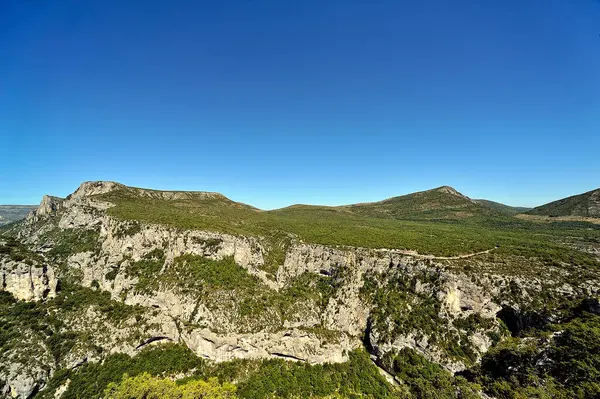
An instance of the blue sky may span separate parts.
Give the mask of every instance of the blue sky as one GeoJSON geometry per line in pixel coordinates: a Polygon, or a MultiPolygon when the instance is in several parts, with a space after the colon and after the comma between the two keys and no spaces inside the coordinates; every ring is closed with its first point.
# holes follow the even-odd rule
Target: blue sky
{"type": "Polygon", "coordinates": [[[257,0],[208,2],[200,1],[18,1],[0,0],[0,203],[37,203],[44,193],[65,196],[85,180],[113,180],[144,188],[220,191],[233,199],[269,209],[296,203],[338,204],[376,200],[447,184],[468,195],[527,207],[600,187],[600,1],[588,0],[551,0],[295,1],[257,0]]]}

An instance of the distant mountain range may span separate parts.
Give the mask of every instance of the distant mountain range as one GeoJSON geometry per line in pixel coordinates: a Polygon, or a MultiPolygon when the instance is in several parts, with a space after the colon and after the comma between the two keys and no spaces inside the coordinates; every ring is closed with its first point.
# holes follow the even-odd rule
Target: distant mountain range
{"type": "Polygon", "coordinates": [[[0,226],[8,224],[25,218],[28,213],[38,207],[34,205],[0,205],[0,226]]]}
{"type": "MultiPolygon", "coordinates": [[[[343,215],[381,219],[414,220],[446,219],[453,218],[462,219],[466,217],[491,215],[495,214],[495,209],[471,199],[449,186],[442,186],[434,189],[389,198],[381,201],[337,206],[295,205],[273,211],[279,214],[293,213],[301,210],[314,213],[321,211],[343,215]]],[[[497,204],[507,208],[512,208],[505,205],[497,204]]]]}
{"type": "MultiPolygon", "coordinates": [[[[462,194],[450,186],[442,186],[433,189],[390,198],[378,202],[362,203],[338,206],[294,205],[268,212],[280,214],[296,213],[301,211],[308,212],[322,212],[390,219],[414,219],[418,220],[460,218],[475,216],[514,216],[518,214],[526,214],[538,216],[559,217],[577,217],[600,218],[600,189],[593,190],[588,192],[555,201],[533,208],[511,206],[485,199],[472,199],[462,194]]],[[[38,207],[34,205],[0,205],[0,226],[8,224],[25,218],[29,212],[38,207]]],[[[209,193],[214,196],[214,200],[221,200],[247,210],[260,211],[249,205],[232,201],[220,194],[209,193]]],[[[187,196],[195,196],[195,192],[171,192],[187,196]]],[[[162,192],[154,190],[145,190],[146,194],[153,192],[157,195],[162,192]]]]}

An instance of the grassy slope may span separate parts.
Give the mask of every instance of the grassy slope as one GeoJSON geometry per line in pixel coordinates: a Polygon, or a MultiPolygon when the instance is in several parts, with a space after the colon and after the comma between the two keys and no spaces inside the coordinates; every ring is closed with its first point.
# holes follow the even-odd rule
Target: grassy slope
{"type": "Polygon", "coordinates": [[[486,208],[457,192],[451,187],[444,186],[434,189],[391,198],[381,201],[372,203],[356,204],[340,207],[358,215],[369,217],[399,219],[419,220],[448,219],[458,218],[462,219],[475,216],[494,216],[497,212],[486,208]]]}
{"type": "Polygon", "coordinates": [[[591,217],[600,217],[600,189],[596,189],[582,194],[569,197],[552,202],[535,208],[526,213],[533,215],[550,216],[568,216],[591,217]]]}
{"type": "Polygon", "coordinates": [[[261,211],[249,206],[231,201],[223,197],[188,196],[182,199],[169,199],[141,196],[133,189],[119,189],[100,197],[115,204],[108,212],[115,217],[188,229],[202,229],[242,235],[262,236],[274,240],[283,235],[292,234],[306,241],[331,245],[346,245],[373,248],[395,248],[416,250],[420,252],[444,256],[475,252],[501,245],[501,251],[517,254],[535,255],[551,253],[559,258],[564,255],[569,259],[573,257],[572,250],[563,244],[564,239],[600,240],[600,227],[584,223],[570,223],[562,222],[541,224],[512,217],[484,207],[466,198],[434,190],[409,196],[398,197],[377,203],[352,205],[340,207],[294,206],[272,211],[261,211]]]}
{"type": "Polygon", "coordinates": [[[531,208],[521,207],[515,207],[492,201],[481,199],[476,199],[475,201],[483,206],[497,211],[504,214],[509,215],[514,215],[526,212],[532,209],[531,208]]]}

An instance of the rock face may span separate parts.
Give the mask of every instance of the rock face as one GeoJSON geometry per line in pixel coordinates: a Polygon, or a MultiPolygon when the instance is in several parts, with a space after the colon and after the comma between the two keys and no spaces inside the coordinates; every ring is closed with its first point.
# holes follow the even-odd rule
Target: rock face
{"type": "Polygon", "coordinates": [[[349,360],[343,352],[357,348],[358,343],[347,336],[342,338],[339,342],[331,343],[324,342],[317,336],[298,329],[290,329],[274,333],[233,334],[221,335],[216,334],[207,329],[193,331],[190,335],[182,337],[186,344],[196,352],[199,356],[217,361],[226,361],[238,358],[250,359],[275,357],[311,363],[336,363],[349,360]]]}
{"type": "Polygon", "coordinates": [[[28,398],[39,389],[43,385],[50,375],[40,368],[23,367],[20,363],[13,363],[5,374],[0,374],[0,381],[9,381],[0,391],[0,394],[5,395],[2,397],[19,398],[28,398]]]}
{"type": "Polygon", "coordinates": [[[0,394],[2,397],[21,398],[29,398],[35,392],[44,386],[53,371],[52,362],[52,356],[36,336],[30,333],[25,333],[20,338],[20,343],[21,347],[8,350],[7,352],[1,354],[2,364],[0,371],[0,394]],[[22,359],[23,349],[28,356],[27,362],[22,359]]]}
{"type": "Polygon", "coordinates": [[[32,217],[36,216],[39,217],[50,215],[58,211],[64,200],[60,198],[46,195],[44,195],[41,202],[39,206],[30,216],[32,217]]]}
{"type": "MultiPolygon", "coordinates": [[[[57,265],[18,262],[5,255],[0,261],[3,289],[23,300],[42,300],[55,296],[61,278],[75,279],[80,285],[109,293],[113,300],[145,311],[143,315],[117,322],[106,319],[93,307],[77,318],[66,318],[66,324],[95,338],[95,344],[107,353],[122,352],[132,354],[146,344],[167,340],[184,343],[201,357],[224,362],[236,358],[278,358],[315,363],[347,361],[348,352],[366,343],[376,361],[382,364],[385,357],[407,346],[452,371],[462,370],[469,362],[476,361],[492,344],[491,335],[501,333],[495,317],[502,307],[495,297],[511,283],[502,276],[486,275],[479,279],[444,266],[435,259],[397,250],[326,246],[306,243],[292,238],[284,259],[273,276],[263,269],[269,252],[261,238],[176,228],[115,219],[105,211],[113,205],[96,197],[125,186],[111,182],[87,182],[65,199],[45,196],[38,209],[20,226],[20,239],[41,255],[65,247],[64,242],[71,236],[69,251],[57,265]],[[187,289],[190,278],[181,276],[180,260],[183,255],[215,261],[232,260],[250,276],[251,291],[216,288],[187,289]],[[468,349],[469,358],[452,353],[431,338],[442,333],[446,340],[468,349]],[[415,311],[422,307],[429,312],[424,326],[413,325],[415,311]],[[398,328],[391,317],[406,321],[406,326],[398,328]],[[398,297],[396,302],[384,303],[381,298],[398,297]],[[292,289],[302,282],[304,290],[292,289]],[[152,269],[150,276],[142,274],[152,269]]],[[[4,393],[24,399],[49,376],[34,368],[25,373],[10,369],[0,376],[5,383],[4,393]]],[[[100,359],[88,347],[75,345],[63,362],[69,364],[100,359]]],[[[171,193],[129,188],[139,195],[168,200],[188,198],[189,193],[171,193]]],[[[193,193],[210,198],[218,198],[216,193],[193,193]]],[[[444,186],[445,193],[460,196],[444,186]]]]}
{"type": "MultiPolygon", "coordinates": [[[[102,210],[107,207],[94,199],[94,195],[106,193],[120,186],[116,183],[85,183],[61,204],[46,198],[35,215],[38,219],[54,214],[60,214],[57,224],[60,230],[98,231],[98,248],[96,252],[90,251],[75,253],[67,258],[69,270],[79,272],[82,286],[98,285],[100,289],[110,292],[114,299],[125,298],[126,304],[159,309],[171,319],[202,320],[206,327],[186,334],[176,333],[171,322],[165,323],[163,333],[171,339],[184,341],[200,355],[216,360],[227,360],[237,357],[284,357],[312,362],[342,361],[346,359],[345,353],[359,346],[361,337],[365,330],[370,308],[359,296],[364,283],[363,275],[388,272],[391,265],[401,273],[410,275],[416,270],[427,268],[421,261],[401,251],[352,248],[333,248],[321,245],[293,242],[288,249],[284,260],[273,281],[261,268],[265,261],[265,250],[260,241],[255,238],[192,230],[183,231],[163,226],[153,225],[136,226],[134,234],[121,234],[130,227],[127,223],[107,216],[102,210]],[[226,316],[217,309],[208,309],[195,298],[165,287],[148,293],[136,292],[137,280],[121,272],[109,277],[109,273],[124,263],[140,261],[149,253],[158,249],[164,252],[164,269],[168,269],[177,257],[185,254],[196,255],[217,260],[231,257],[251,275],[256,276],[267,289],[274,291],[282,290],[295,279],[306,274],[339,280],[341,287],[327,303],[322,314],[302,314],[297,321],[285,320],[279,331],[239,333],[239,320],[229,323],[225,322],[226,316]],[[316,334],[303,333],[297,328],[310,329],[317,326],[343,334],[338,343],[325,345],[316,334]]],[[[461,314],[461,307],[493,319],[498,308],[480,288],[460,276],[445,274],[444,291],[436,294],[449,314],[461,314]]],[[[26,238],[35,246],[44,245],[43,239],[34,233],[26,238]]],[[[390,348],[403,347],[405,343],[394,345],[390,343],[390,348]]]]}
{"type": "Polygon", "coordinates": [[[98,181],[94,182],[85,182],[81,184],[75,192],[68,196],[67,200],[75,200],[93,196],[107,193],[116,189],[124,186],[120,184],[115,182],[105,181],[98,181]]]}
{"type": "Polygon", "coordinates": [[[28,263],[16,261],[5,256],[0,258],[0,273],[2,277],[2,283],[0,290],[4,290],[10,292],[15,298],[26,301],[39,300],[56,295],[57,280],[55,276],[53,268],[46,265],[28,264],[28,263]]]}

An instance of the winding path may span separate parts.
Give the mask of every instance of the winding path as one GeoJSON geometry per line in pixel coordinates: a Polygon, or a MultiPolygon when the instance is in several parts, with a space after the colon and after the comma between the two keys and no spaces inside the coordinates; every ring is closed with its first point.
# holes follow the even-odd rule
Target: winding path
{"type": "Polygon", "coordinates": [[[483,251],[472,253],[460,255],[452,256],[439,256],[424,254],[419,254],[418,252],[410,250],[397,250],[399,253],[423,259],[444,260],[456,260],[468,258],[480,255],[489,253],[494,250],[498,248],[498,246],[483,251]]]}

